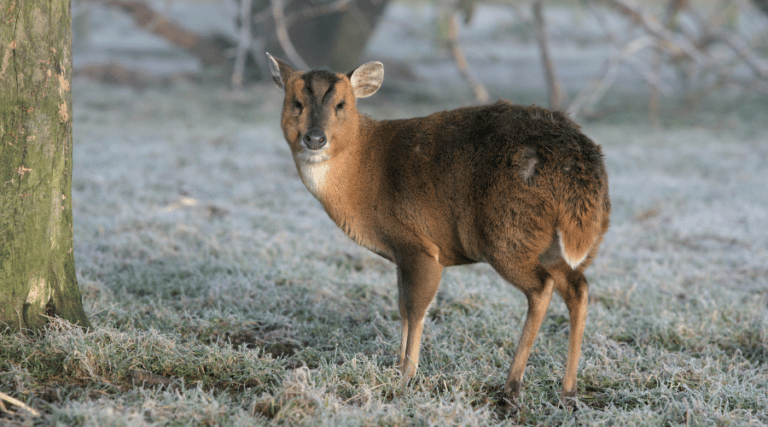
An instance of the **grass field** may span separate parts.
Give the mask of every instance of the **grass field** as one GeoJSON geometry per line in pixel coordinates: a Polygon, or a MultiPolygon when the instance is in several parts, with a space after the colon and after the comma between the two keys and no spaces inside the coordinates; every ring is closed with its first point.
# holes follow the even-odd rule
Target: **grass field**
{"type": "MultiPolygon", "coordinates": [[[[86,333],[55,320],[41,338],[0,335],[0,388],[43,414],[37,419],[8,404],[14,415],[0,411],[1,425],[121,426],[164,425],[469,425],[768,425],[768,155],[768,103],[756,101],[751,107],[669,114],[662,129],[650,129],[642,115],[585,124],[585,132],[604,146],[611,181],[612,225],[598,259],[588,271],[591,286],[589,313],[579,374],[579,402],[575,409],[562,406],[558,398],[567,345],[567,310],[556,296],[531,354],[517,410],[502,403],[500,391],[525,317],[525,297],[484,265],[447,269],[428,319],[418,376],[404,387],[394,367],[400,339],[394,266],[350,242],[335,226],[300,182],[278,126],[279,91],[268,85],[241,95],[180,84],[168,90],[139,91],[74,82],[75,156],[73,191],[75,246],[79,285],[94,329],[86,333]]],[[[363,103],[376,117],[406,117],[448,107],[444,106],[391,101],[363,103]]]]}

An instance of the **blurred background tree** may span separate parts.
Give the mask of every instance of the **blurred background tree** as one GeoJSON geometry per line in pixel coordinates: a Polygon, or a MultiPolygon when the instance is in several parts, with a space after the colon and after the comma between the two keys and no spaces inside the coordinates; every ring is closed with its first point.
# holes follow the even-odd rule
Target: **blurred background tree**
{"type": "MultiPolygon", "coordinates": [[[[180,0],[168,1],[116,0],[75,0],[75,34],[89,34],[89,25],[103,25],[88,17],[95,8],[121,10],[141,30],[161,38],[203,64],[200,71],[168,75],[114,61],[92,62],[77,68],[80,73],[105,82],[136,85],[166,83],[176,78],[195,79],[207,76],[239,88],[248,82],[269,79],[263,51],[269,51],[301,68],[324,67],[345,72],[364,60],[374,37],[384,21],[395,45],[384,60],[390,82],[393,76],[434,81],[446,70],[435,70],[434,62],[451,65],[455,77],[462,78],[478,103],[490,101],[495,79],[508,88],[522,82],[518,78],[498,79],[500,75],[515,75],[514,51],[537,51],[539,66],[534,78],[548,90],[550,107],[569,111],[572,116],[594,116],[600,103],[625,75],[634,74],[634,87],[647,86],[649,118],[657,123],[662,97],[676,96],[692,105],[721,88],[735,88],[752,93],[768,93],[768,33],[767,0],[659,0],[637,3],[627,0],[566,0],[545,2],[540,0],[454,0],[442,2],[420,0],[180,0]],[[210,12],[209,22],[227,20],[228,28],[212,26],[203,19],[191,20],[179,10],[204,7],[210,12]],[[573,67],[563,68],[568,59],[564,55],[584,59],[578,66],[589,70],[588,76],[574,83],[573,67]],[[413,50],[410,44],[430,45],[429,50],[413,50]],[[400,34],[392,34],[392,27],[400,28],[400,34]],[[601,58],[588,57],[598,50],[601,58]],[[429,67],[428,74],[415,69],[429,67]],[[513,15],[513,24],[503,20],[513,15]]],[[[408,89],[408,84],[393,84],[399,90],[408,89]]]]}
{"type": "MultiPolygon", "coordinates": [[[[261,40],[265,50],[288,58],[291,48],[286,45],[287,40],[281,40],[276,29],[278,20],[275,16],[283,9],[284,21],[288,35],[295,49],[308,67],[328,67],[334,69],[350,70],[355,67],[384,11],[390,0],[335,0],[322,2],[310,0],[297,0],[286,2],[287,6],[283,7],[284,0],[252,0],[250,15],[252,19],[252,38],[261,40]]],[[[238,27],[242,26],[242,16],[237,23],[238,27]]],[[[239,5],[251,0],[238,0],[239,5]]]]}

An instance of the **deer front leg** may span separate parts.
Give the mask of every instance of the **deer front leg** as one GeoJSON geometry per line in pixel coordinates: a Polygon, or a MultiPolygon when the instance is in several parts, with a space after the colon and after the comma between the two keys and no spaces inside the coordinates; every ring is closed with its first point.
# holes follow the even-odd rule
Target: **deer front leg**
{"type": "Polygon", "coordinates": [[[408,320],[408,312],[405,304],[405,300],[400,282],[400,274],[398,269],[398,288],[399,300],[398,298],[399,311],[401,322],[401,342],[400,353],[398,361],[398,366],[403,374],[405,373],[403,367],[406,360],[406,352],[408,340],[408,333],[409,329],[408,320]]]}
{"type": "Polygon", "coordinates": [[[412,378],[416,373],[418,366],[420,345],[426,312],[438,289],[442,270],[442,266],[432,257],[420,251],[407,254],[400,254],[397,259],[399,304],[402,326],[402,336],[399,367],[405,380],[412,378]]]}

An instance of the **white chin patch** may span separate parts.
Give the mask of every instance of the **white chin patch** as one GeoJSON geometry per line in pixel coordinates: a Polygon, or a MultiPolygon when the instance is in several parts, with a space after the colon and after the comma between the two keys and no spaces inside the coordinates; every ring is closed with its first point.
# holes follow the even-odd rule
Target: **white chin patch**
{"type": "Polygon", "coordinates": [[[303,151],[297,154],[298,168],[301,178],[308,190],[317,198],[319,198],[323,190],[327,173],[330,167],[329,163],[326,161],[330,159],[326,149],[318,153],[312,153],[307,151],[303,151]]]}
{"type": "Polygon", "coordinates": [[[297,154],[298,159],[303,163],[308,163],[310,164],[323,162],[331,158],[327,151],[328,148],[314,152],[309,150],[303,150],[297,154]]]}

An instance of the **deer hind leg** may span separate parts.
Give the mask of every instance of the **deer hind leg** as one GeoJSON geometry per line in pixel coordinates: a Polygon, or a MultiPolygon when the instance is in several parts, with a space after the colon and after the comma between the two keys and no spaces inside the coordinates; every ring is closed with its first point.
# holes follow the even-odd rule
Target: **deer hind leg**
{"type": "Polygon", "coordinates": [[[397,261],[399,304],[402,326],[402,336],[399,366],[403,377],[407,380],[414,376],[418,367],[420,345],[426,312],[437,291],[441,277],[442,267],[434,258],[421,252],[400,256],[397,261]]]}
{"type": "Polygon", "coordinates": [[[400,284],[399,271],[398,273],[398,286],[399,300],[398,298],[399,311],[401,322],[401,342],[400,353],[398,361],[398,366],[400,369],[402,374],[405,375],[404,362],[408,360],[406,351],[407,349],[409,326],[408,317],[408,312],[403,294],[403,289],[400,284]]]}
{"type": "Polygon", "coordinates": [[[551,299],[554,286],[554,279],[541,264],[535,263],[533,267],[526,269],[521,268],[513,269],[495,264],[491,264],[502,277],[524,292],[528,301],[528,310],[522,333],[514,356],[504,388],[505,393],[512,398],[516,398],[519,394],[525,369],[534,341],[543,321],[551,299]]]}
{"type": "Polygon", "coordinates": [[[558,291],[564,300],[568,309],[570,320],[569,343],[565,372],[563,379],[562,399],[569,399],[575,397],[576,392],[578,363],[581,355],[581,345],[587,317],[588,295],[588,283],[581,270],[569,270],[565,275],[566,280],[558,283],[558,291]]]}

